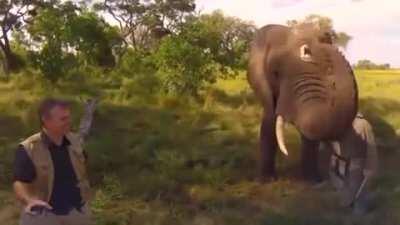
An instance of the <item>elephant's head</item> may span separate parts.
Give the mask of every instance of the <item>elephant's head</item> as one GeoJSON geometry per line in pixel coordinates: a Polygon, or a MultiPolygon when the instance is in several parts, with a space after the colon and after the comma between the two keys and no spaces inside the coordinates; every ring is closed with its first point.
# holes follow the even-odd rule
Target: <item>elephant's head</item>
{"type": "Polygon", "coordinates": [[[337,137],[350,127],[357,111],[358,91],[353,71],[343,55],[331,42],[328,36],[308,27],[301,27],[292,29],[286,40],[284,47],[271,51],[268,59],[270,63],[269,72],[273,74],[275,81],[270,83],[276,84],[273,88],[277,94],[275,99],[276,113],[278,115],[277,126],[278,143],[281,135],[281,126],[283,120],[294,124],[302,135],[311,140],[322,140],[333,139],[337,137]]]}

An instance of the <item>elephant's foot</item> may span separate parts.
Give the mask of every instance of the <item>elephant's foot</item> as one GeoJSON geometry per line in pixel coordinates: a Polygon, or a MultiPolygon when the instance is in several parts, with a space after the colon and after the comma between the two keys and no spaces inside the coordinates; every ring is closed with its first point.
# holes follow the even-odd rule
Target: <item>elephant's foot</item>
{"type": "Polygon", "coordinates": [[[322,183],[324,179],[323,178],[319,173],[315,173],[309,174],[311,173],[305,173],[304,176],[305,181],[309,182],[309,183],[314,185],[317,184],[322,183]]]}

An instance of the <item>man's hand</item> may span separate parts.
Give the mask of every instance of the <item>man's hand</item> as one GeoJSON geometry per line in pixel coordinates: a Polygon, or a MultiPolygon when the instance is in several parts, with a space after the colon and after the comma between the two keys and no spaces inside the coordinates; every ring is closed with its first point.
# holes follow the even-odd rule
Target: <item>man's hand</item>
{"type": "Polygon", "coordinates": [[[35,215],[40,213],[43,209],[52,210],[52,208],[47,202],[37,199],[30,199],[32,200],[28,200],[27,203],[26,207],[24,209],[25,212],[29,214],[35,215]]]}
{"type": "Polygon", "coordinates": [[[30,183],[26,183],[19,181],[15,181],[13,184],[14,191],[18,200],[20,200],[25,206],[24,211],[27,213],[35,215],[35,214],[39,214],[41,210],[46,209],[51,210],[52,208],[47,202],[40,200],[36,197],[31,192],[32,187],[30,183]],[[36,207],[36,211],[35,213],[35,209],[36,207]]]}

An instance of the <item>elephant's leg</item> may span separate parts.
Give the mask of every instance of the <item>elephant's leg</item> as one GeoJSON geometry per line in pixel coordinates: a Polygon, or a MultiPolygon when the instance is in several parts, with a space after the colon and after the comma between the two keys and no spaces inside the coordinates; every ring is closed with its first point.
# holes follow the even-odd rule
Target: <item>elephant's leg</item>
{"type": "Polygon", "coordinates": [[[263,118],[260,130],[260,150],[261,158],[260,167],[261,177],[262,181],[267,181],[276,180],[277,176],[275,168],[275,157],[277,149],[277,144],[275,130],[275,118],[271,116],[266,116],[266,114],[263,118]]]}
{"type": "Polygon", "coordinates": [[[306,180],[308,180],[312,182],[321,182],[322,178],[319,172],[318,164],[319,156],[318,157],[319,149],[319,141],[313,141],[308,139],[304,137],[302,137],[302,144],[301,148],[302,158],[302,166],[303,174],[306,180]]]}

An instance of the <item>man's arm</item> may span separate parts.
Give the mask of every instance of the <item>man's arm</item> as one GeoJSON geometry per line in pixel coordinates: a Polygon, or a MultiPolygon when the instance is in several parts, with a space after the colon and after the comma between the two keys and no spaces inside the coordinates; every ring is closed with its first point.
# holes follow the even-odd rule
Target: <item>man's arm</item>
{"type": "Polygon", "coordinates": [[[14,192],[16,196],[17,199],[21,201],[24,205],[26,205],[34,199],[36,199],[32,193],[32,191],[30,187],[31,185],[30,183],[26,183],[21,181],[14,181],[13,186],[14,192]]]}
{"type": "Polygon", "coordinates": [[[32,206],[42,206],[51,210],[51,206],[47,203],[38,199],[34,194],[31,183],[32,183],[36,176],[35,169],[33,163],[29,157],[23,146],[19,146],[17,150],[15,155],[14,166],[14,178],[13,187],[16,198],[22,202],[25,207],[25,212],[31,212],[32,206]]]}
{"type": "Polygon", "coordinates": [[[371,177],[376,175],[378,170],[378,155],[377,150],[374,133],[372,128],[369,122],[364,118],[356,118],[353,124],[355,130],[358,135],[362,138],[365,143],[365,165],[363,171],[365,176],[367,177],[371,177]]]}
{"type": "Polygon", "coordinates": [[[52,208],[48,203],[39,199],[35,196],[32,193],[31,188],[31,184],[19,181],[14,181],[13,186],[15,194],[18,200],[19,200],[23,203],[24,207],[24,211],[27,213],[35,214],[36,213],[32,210],[34,206],[38,207],[41,207],[46,208],[49,210],[53,209],[52,208]]]}

